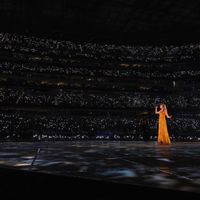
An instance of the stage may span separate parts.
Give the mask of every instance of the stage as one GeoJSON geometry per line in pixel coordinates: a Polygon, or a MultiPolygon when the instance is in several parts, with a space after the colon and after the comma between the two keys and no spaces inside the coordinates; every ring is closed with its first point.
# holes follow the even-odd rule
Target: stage
{"type": "Polygon", "coordinates": [[[28,171],[47,173],[47,174],[62,175],[69,177],[75,177],[94,180],[102,180],[133,185],[152,187],[199,193],[200,183],[200,143],[181,142],[173,143],[170,145],[159,146],[156,142],[110,141],[64,141],[62,142],[19,142],[21,143],[8,142],[0,144],[0,164],[2,167],[6,167],[28,171]]]}

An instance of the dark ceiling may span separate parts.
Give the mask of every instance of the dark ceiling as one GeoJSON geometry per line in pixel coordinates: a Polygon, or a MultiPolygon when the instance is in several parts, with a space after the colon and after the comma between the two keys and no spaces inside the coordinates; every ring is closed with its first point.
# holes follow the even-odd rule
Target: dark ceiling
{"type": "Polygon", "coordinates": [[[166,44],[183,43],[198,42],[200,33],[200,1],[196,0],[39,0],[32,1],[22,0],[0,0],[0,31],[16,32],[23,33],[28,33],[45,37],[52,37],[74,41],[80,41],[105,43],[130,44],[166,44]]]}

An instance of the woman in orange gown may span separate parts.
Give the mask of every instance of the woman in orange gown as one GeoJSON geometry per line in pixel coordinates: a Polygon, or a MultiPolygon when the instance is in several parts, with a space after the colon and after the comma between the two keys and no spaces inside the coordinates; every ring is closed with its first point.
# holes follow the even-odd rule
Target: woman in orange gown
{"type": "Polygon", "coordinates": [[[166,117],[170,119],[173,117],[171,116],[169,116],[167,110],[166,105],[164,104],[160,104],[160,109],[158,112],[158,108],[156,105],[155,109],[155,113],[158,114],[159,114],[159,118],[158,135],[158,144],[170,144],[171,142],[169,137],[168,130],[167,126],[166,117]]]}

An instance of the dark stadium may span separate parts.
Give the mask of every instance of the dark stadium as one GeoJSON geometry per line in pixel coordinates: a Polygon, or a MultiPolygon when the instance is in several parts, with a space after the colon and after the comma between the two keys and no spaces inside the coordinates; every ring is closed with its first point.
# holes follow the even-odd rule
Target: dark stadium
{"type": "Polygon", "coordinates": [[[158,0],[84,0],[37,0],[33,1],[19,0],[1,0],[0,5],[0,139],[0,149],[1,193],[6,196],[25,197],[31,196],[38,197],[40,192],[47,197],[54,197],[69,196],[96,200],[111,199],[127,199],[131,197],[148,195],[159,199],[163,197],[172,198],[177,195],[181,198],[186,197],[199,200],[200,174],[200,39],[200,2],[195,0],[168,0],[164,1],[158,0]]]}

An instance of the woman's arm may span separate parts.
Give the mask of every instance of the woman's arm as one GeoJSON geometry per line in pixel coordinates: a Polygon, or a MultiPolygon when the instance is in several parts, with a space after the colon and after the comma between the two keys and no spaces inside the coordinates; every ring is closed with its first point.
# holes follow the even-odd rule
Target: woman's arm
{"type": "Polygon", "coordinates": [[[155,110],[155,114],[159,114],[158,107],[156,105],[155,110]]]}
{"type": "Polygon", "coordinates": [[[168,113],[167,108],[165,111],[165,116],[170,119],[173,117],[171,116],[169,116],[168,113]]]}

